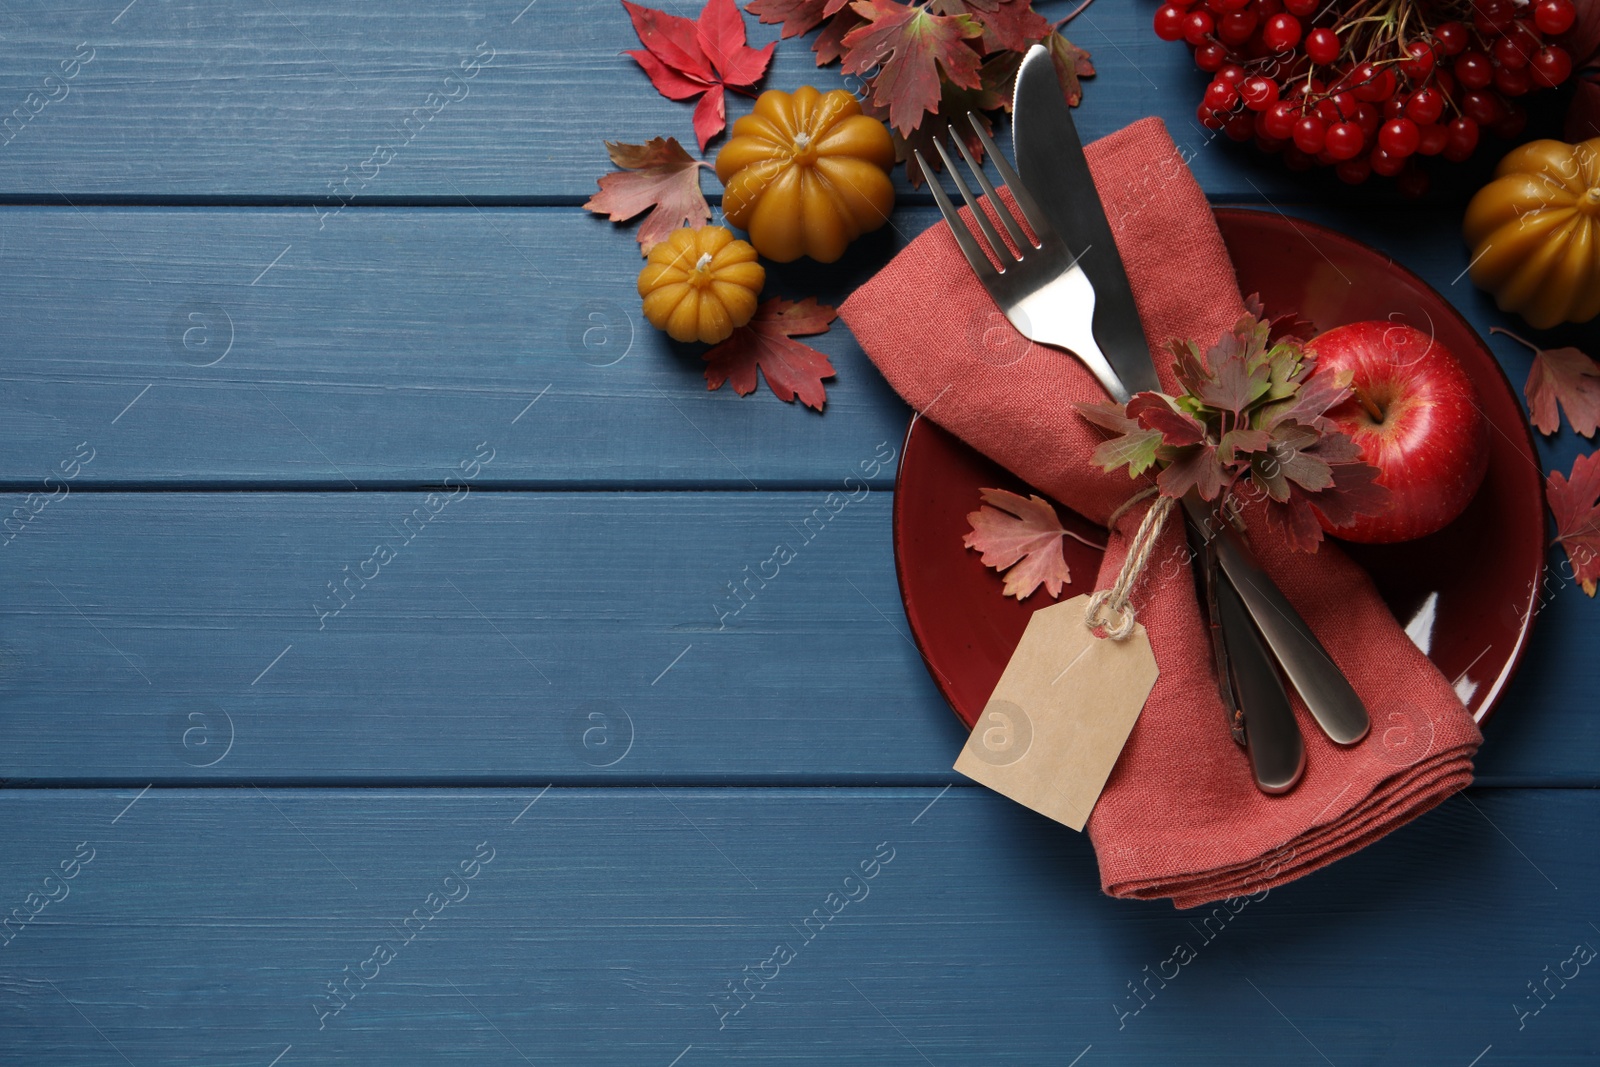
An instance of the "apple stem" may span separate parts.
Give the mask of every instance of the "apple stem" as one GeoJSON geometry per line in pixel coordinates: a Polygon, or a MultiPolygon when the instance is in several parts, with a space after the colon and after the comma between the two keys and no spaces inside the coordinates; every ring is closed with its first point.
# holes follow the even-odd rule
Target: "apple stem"
{"type": "Polygon", "coordinates": [[[1492,334],[1497,333],[1507,336],[1528,348],[1536,354],[1540,354],[1543,350],[1538,346],[1521,337],[1509,330],[1496,326],[1489,328],[1492,334]]]}
{"type": "Polygon", "coordinates": [[[1384,414],[1381,408],[1364,393],[1357,391],[1355,395],[1362,408],[1370,415],[1375,422],[1381,425],[1384,420],[1384,414]]]}

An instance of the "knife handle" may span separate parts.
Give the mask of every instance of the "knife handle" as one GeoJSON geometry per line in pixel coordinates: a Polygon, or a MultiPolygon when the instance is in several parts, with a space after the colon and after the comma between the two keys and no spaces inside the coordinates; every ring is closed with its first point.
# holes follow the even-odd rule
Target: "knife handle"
{"type": "Polygon", "coordinates": [[[1293,687],[1299,693],[1315,720],[1331,740],[1342,745],[1353,745],[1366,736],[1371,720],[1362,700],[1305,621],[1259,564],[1237,533],[1223,521],[1217,519],[1213,543],[1221,570],[1293,687]]]}
{"type": "Polygon", "coordinates": [[[1287,793],[1299,780],[1305,767],[1305,745],[1287,694],[1269,651],[1232,583],[1219,576],[1215,584],[1219,622],[1226,641],[1230,675],[1229,684],[1242,711],[1247,750],[1258,788],[1269,794],[1287,793]]]}

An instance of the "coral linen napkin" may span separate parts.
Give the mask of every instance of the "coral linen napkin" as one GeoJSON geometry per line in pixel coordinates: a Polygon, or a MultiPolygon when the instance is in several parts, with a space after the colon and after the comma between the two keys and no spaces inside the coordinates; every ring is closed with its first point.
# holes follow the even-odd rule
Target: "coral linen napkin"
{"type": "MultiPolygon", "coordinates": [[[[1296,695],[1293,699],[1308,753],[1304,778],[1287,796],[1266,796],[1256,789],[1245,752],[1230,737],[1179,521],[1172,521],[1134,593],[1134,608],[1149,634],[1161,674],[1088,823],[1105,892],[1117,897],[1171,898],[1180,909],[1257,892],[1298,878],[1366,845],[1466,787],[1481,735],[1447,680],[1407,637],[1363,571],[1330,542],[1314,555],[1295,554],[1259,534],[1252,541],[1261,562],[1306,619],[1367,704],[1374,727],[1363,743],[1344,749],[1327,740],[1296,695]]],[[[841,315],[889,382],[912,406],[1069,508],[1101,524],[1140,487],[1121,472],[1109,475],[1088,463],[1103,434],[1076,414],[1073,402],[1105,399],[1088,371],[1059,351],[1011,339],[1004,360],[994,358],[994,308],[942,221],[921,235],[844,304],[841,315]]],[[[1171,338],[1193,338],[1205,350],[1242,314],[1243,305],[1230,260],[1206,200],[1159,119],[1147,118],[1087,146],[1088,161],[1124,261],[1151,350],[1164,354],[1171,338]]],[[[1148,502],[1130,508],[1112,531],[1096,588],[1112,584],[1148,502]]],[[[1161,367],[1164,388],[1178,393],[1169,365],[1161,367]]]]}

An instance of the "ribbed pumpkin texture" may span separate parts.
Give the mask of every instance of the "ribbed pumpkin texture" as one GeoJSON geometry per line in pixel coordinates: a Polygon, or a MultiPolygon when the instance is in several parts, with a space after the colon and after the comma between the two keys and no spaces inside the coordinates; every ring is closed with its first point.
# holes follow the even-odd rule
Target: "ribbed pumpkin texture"
{"type": "Polygon", "coordinates": [[[717,343],[727,339],[737,327],[746,325],[755,313],[758,295],[765,279],[765,270],[756,260],[756,251],[749,243],[735,239],[724,227],[708,226],[699,229],[681,228],[651,250],[637,281],[646,320],[680,342],[717,343]]]}
{"type": "Polygon", "coordinates": [[[893,143],[884,124],[864,114],[855,98],[841,89],[824,93],[804,85],[791,94],[773,89],[760,95],[751,113],[734,122],[731,137],[718,154],[715,171],[725,187],[723,209],[728,222],[747,231],[759,254],[776,262],[789,262],[804,256],[826,263],[837,261],[852,240],[885,224],[894,205],[894,189],[887,173],[896,161],[893,143]]]}
{"type": "Polygon", "coordinates": [[[1535,328],[1550,328],[1563,322],[1582,323],[1600,314],[1600,137],[1575,144],[1540,139],[1515,148],[1498,165],[1495,178],[1475,195],[1468,207],[1462,228],[1472,252],[1472,282],[1494,295],[1501,310],[1518,313],[1535,328]]]}

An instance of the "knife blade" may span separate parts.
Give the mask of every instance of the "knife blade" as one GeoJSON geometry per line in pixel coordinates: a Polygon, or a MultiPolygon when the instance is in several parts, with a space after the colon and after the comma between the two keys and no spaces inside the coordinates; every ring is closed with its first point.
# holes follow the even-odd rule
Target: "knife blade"
{"type": "MultiPolygon", "coordinates": [[[[1036,44],[1026,55],[1017,74],[1013,113],[1014,145],[1019,175],[1069,248],[1075,253],[1096,291],[1094,332],[1104,354],[1130,390],[1161,389],[1124,267],[1048,50],[1036,44]]],[[[1339,744],[1353,744],[1366,735],[1371,721],[1363,702],[1312,631],[1257,563],[1246,544],[1224,521],[1207,521],[1202,508],[1185,500],[1186,518],[1217,541],[1216,562],[1272,653],[1324,732],[1339,744]]]]}
{"type": "Polygon", "coordinates": [[[1129,393],[1162,390],[1110,224],[1097,196],[1071,195],[1071,191],[1096,189],[1048,49],[1036,44],[1026,55],[1016,77],[1013,112],[1013,143],[1019,174],[1089,279],[1097,296],[1092,328],[1096,341],[1129,393]]]}

